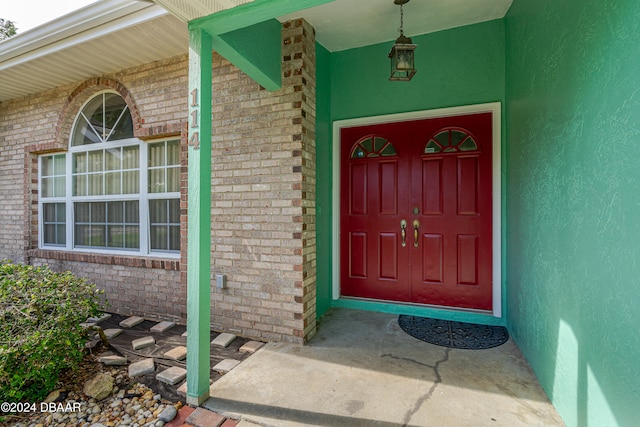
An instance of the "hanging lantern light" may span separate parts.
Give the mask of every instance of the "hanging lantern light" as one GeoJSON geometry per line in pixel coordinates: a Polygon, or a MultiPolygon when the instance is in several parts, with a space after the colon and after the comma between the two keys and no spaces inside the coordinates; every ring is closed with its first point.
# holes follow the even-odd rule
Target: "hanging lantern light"
{"type": "Polygon", "coordinates": [[[391,81],[409,81],[415,75],[416,71],[414,64],[414,53],[416,45],[412,43],[411,38],[405,36],[403,30],[403,5],[409,2],[409,0],[394,0],[394,4],[400,5],[400,29],[399,27],[400,36],[397,38],[388,55],[391,62],[391,73],[389,79],[391,81]]]}

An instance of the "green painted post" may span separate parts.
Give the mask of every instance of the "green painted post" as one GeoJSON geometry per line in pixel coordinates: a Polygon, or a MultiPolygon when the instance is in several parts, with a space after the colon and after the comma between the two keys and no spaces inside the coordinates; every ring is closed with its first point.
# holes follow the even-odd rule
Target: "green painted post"
{"type": "Polygon", "coordinates": [[[211,249],[210,237],[211,221],[211,107],[212,47],[211,36],[202,30],[190,28],[189,63],[189,117],[188,178],[188,241],[187,264],[187,403],[194,406],[200,406],[209,396],[210,360],[210,283],[211,249]]]}

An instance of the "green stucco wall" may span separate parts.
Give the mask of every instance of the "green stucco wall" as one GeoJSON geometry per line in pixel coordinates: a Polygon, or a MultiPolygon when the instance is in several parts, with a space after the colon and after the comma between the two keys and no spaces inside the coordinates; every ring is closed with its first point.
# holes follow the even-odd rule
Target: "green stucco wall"
{"type": "Polygon", "coordinates": [[[567,426],[636,426],[640,420],[640,307],[640,57],[640,3],[636,0],[516,0],[506,17],[507,181],[508,324],[513,335],[567,426]]]}
{"type": "MultiPolygon", "coordinates": [[[[418,46],[416,50],[416,67],[418,72],[410,82],[390,82],[388,53],[394,41],[338,52],[329,52],[320,45],[317,50],[317,189],[318,253],[317,310],[320,317],[331,305],[332,238],[331,232],[332,197],[332,122],[337,120],[500,101],[504,101],[505,64],[504,59],[504,21],[496,20],[426,35],[411,37],[418,46]]],[[[369,308],[377,310],[385,310],[384,305],[378,304],[369,308]]],[[[386,307],[393,312],[395,307],[386,307]]]]}
{"type": "Polygon", "coordinates": [[[415,66],[418,72],[410,82],[388,82],[390,68],[387,56],[394,41],[333,53],[331,66],[332,86],[331,111],[333,120],[352,118],[482,103],[504,100],[504,23],[500,19],[483,23],[425,35],[412,37],[413,42],[417,44],[415,66]]]}

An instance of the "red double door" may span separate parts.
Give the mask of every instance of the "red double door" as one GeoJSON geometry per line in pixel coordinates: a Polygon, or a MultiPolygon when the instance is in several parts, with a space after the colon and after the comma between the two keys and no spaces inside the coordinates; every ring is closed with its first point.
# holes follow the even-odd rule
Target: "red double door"
{"type": "Polygon", "coordinates": [[[345,128],[341,129],[341,225],[340,235],[341,265],[341,294],[345,296],[482,310],[492,310],[492,166],[491,162],[492,124],[491,113],[469,115],[345,128]]]}

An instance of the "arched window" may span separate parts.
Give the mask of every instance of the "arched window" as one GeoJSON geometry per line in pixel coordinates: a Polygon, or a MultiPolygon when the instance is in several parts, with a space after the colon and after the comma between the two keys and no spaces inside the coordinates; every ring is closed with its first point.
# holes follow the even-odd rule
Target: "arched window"
{"type": "Polygon", "coordinates": [[[351,152],[351,158],[361,158],[382,157],[395,156],[396,152],[395,147],[385,138],[378,136],[369,136],[356,143],[351,152]]]}
{"type": "Polygon", "coordinates": [[[88,101],[77,116],[71,135],[68,153],[40,156],[40,189],[40,246],[44,248],[85,251],[136,253],[140,255],[180,253],[180,193],[179,182],[180,160],[180,140],[163,140],[146,143],[134,137],[132,118],[124,99],[116,93],[103,92],[88,101]]]}
{"type": "Polygon", "coordinates": [[[444,128],[436,132],[426,143],[423,153],[428,154],[451,153],[478,150],[478,146],[472,134],[464,129],[460,128],[444,128]]]}

